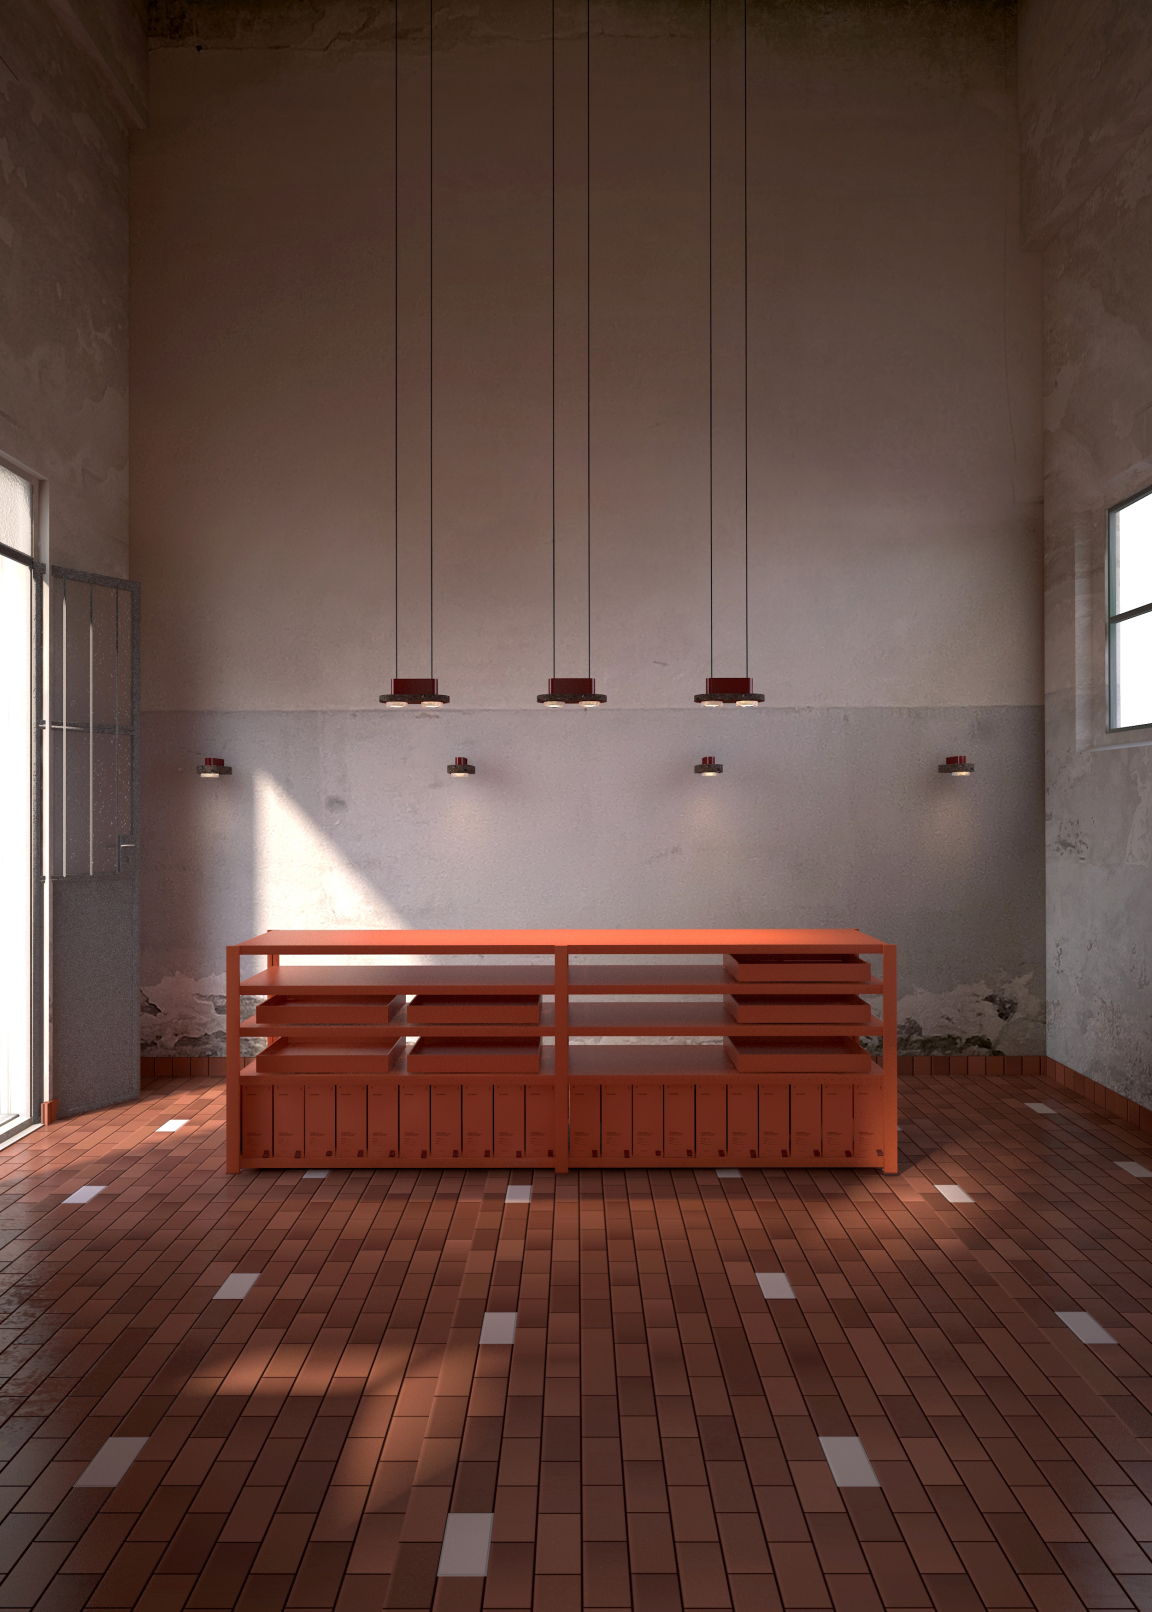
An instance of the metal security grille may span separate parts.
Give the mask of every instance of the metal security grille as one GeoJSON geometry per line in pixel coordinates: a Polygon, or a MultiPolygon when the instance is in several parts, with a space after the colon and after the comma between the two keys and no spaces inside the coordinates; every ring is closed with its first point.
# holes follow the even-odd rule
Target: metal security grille
{"type": "Polygon", "coordinates": [[[52,802],[51,840],[54,877],[72,878],[133,872],[139,817],[139,584],[53,566],[50,606],[50,711],[52,802]]]}

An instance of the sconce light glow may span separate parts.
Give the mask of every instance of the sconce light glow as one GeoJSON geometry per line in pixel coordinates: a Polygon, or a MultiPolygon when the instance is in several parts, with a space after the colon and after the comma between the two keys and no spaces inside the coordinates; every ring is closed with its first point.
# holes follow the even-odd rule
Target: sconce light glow
{"type": "Polygon", "coordinates": [[[468,763],[467,756],[457,756],[452,764],[448,764],[447,771],[451,777],[466,777],[475,774],[476,770],[475,766],[468,763]]]}
{"type": "Polygon", "coordinates": [[[438,691],[438,681],[433,678],[393,678],[391,685],[391,693],[379,696],[380,703],[391,709],[401,709],[411,706],[440,707],[450,703],[449,696],[438,691]]]}
{"type": "Polygon", "coordinates": [[[694,703],[710,708],[731,705],[748,708],[764,702],[765,695],[753,692],[751,678],[709,677],[706,682],[706,693],[694,696],[694,703]]]}
{"type": "Polygon", "coordinates": [[[723,773],[723,766],[717,763],[715,756],[704,756],[700,764],[696,765],[694,769],[696,774],[704,776],[716,776],[723,773]]]}
{"type": "Polygon", "coordinates": [[[224,776],[230,776],[233,768],[225,765],[223,758],[216,758],[206,757],[203,765],[196,769],[199,776],[203,778],[218,778],[224,776]]]}
{"type": "Polygon", "coordinates": [[[580,706],[586,708],[594,708],[607,703],[607,696],[596,692],[594,678],[549,678],[548,693],[537,696],[537,703],[554,708],[569,706],[580,706]]]}
{"type": "Polygon", "coordinates": [[[945,763],[938,766],[938,772],[959,776],[967,776],[975,772],[974,764],[968,761],[966,757],[962,755],[947,756],[945,763]]]}

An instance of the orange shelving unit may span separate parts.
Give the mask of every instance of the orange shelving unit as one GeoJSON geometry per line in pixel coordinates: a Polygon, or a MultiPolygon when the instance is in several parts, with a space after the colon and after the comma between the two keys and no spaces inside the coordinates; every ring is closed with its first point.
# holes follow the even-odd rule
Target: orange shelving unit
{"type": "Polygon", "coordinates": [[[728,930],[272,931],[228,948],[227,1168],[528,1166],[556,1168],[723,1166],[897,1168],[896,947],[849,930],[728,930]],[[247,1062],[241,1056],[242,1037],[264,1042],[247,1062]],[[256,958],[266,966],[244,978],[243,960],[256,958]],[[241,1019],[241,997],[258,999],[248,1019],[241,1019]]]}

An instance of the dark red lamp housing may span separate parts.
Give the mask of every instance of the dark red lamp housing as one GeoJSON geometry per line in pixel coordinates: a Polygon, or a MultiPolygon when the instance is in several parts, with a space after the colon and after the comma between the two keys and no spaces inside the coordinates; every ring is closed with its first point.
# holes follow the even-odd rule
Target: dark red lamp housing
{"type": "Polygon", "coordinates": [[[753,692],[751,678],[709,677],[706,683],[706,693],[694,695],[694,702],[706,707],[718,707],[728,705],[743,707],[753,707],[764,702],[765,695],[753,692]]]}
{"type": "Polygon", "coordinates": [[[466,756],[457,756],[452,764],[448,764],[447,771],[450,776],[457,777],[467,777],[475,774],[477,768],[469,763],[466,756]]]}
{"type": "Polygon", "coordinates": [[[549,679],[548,692],[537,696],[537,703],[550,707],[577,706],[593,708],[607,703],[607,695],[596,692],[595,680],[591,678],[554,678],[549,679]]]}
{"type": "Polygon", "coordinates": [[[954,755],[946,758],[946,762],[938,766],[938,772],[958,776],[966,776],[974,773],[974,765],[963,755],[954,755]]]}
{"type": "Polygon", "coordinates": [[[704,756],[700,764],[696,765],[694,769],[696,774],[706,776],[715,776],[723,773],[723,766],[717,762],[715,756],[704,756]]]}
{"type": "Polygon", "coordinates": [[[412,706],[439,707],[449,704],[449,695],[438,692],[438,681],[433,678],[393,678],[390,693],[379,696],[379,700],[389,708],[396,709],[412,706]]]}
{"type": "Polygon", "coordinates": [[[223,758],[217,758],[205,757],[204,764],[196,769],[199,776],[203,778],[216,778],[232,775],[232,768],[224,764],[223,758]]]}

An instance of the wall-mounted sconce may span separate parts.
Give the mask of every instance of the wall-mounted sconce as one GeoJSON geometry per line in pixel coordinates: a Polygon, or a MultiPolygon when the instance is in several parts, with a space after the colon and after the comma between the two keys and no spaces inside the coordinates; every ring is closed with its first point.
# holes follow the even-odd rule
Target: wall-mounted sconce
{"type": "Polygon", "coordinates": [[[961,755],[947,756],[945,763],[938,766],[938,772],[959,776],[967,776],[975,772],[974,764],[969,762],[965,756],[961,755]]]}
{"type": "Polygon", "coordinates": [[[412,706],[439,707],[449,704],[449,696],[438,691],[438,680],[433,678],[397,678],[392,679],[390,694],[379,696],[379,701],[389,708],[398,709],[412,706]]]}
{"type": "Polygon", "coordinates": [[[476,770],[475,766],[468,763],[467,756],[457,756],[452,764],[448,764],[447,771],[451,777],[466,777],[475,774],[476,770]]]}
{"type": "Polygon", "coordinates": [[[700,764],[695,765],[694,773],[705,776],[715,776],[723,773],[723,766],[717,763],[715,756],[704,756],[700,764]]]}
{"type": "Polygon", "coordinates": [[[557,678],[549,678],[548,692],[537,696],[537,703],[550,707],[579,706],[587,708],[594,708],[607,703],[607,695],[596,693],[595,678],[557,678]]]}
{"type": "Polygon", "coordinates": [[[706,682],[706,693],[694,696],[694,702],[708,708],[729,705],[741,707],[753,707],[764,702],[765,695],[753,692],[751,678],[709,677],[706,682]]]}
{"type": "Polygon", "coordinates": [[[225,765],[223,758],[216,758],[206,757],[203,765],[196,769],[199,776],[203,778],[216,778],[232,775],[232,767],[225,765]]]}

